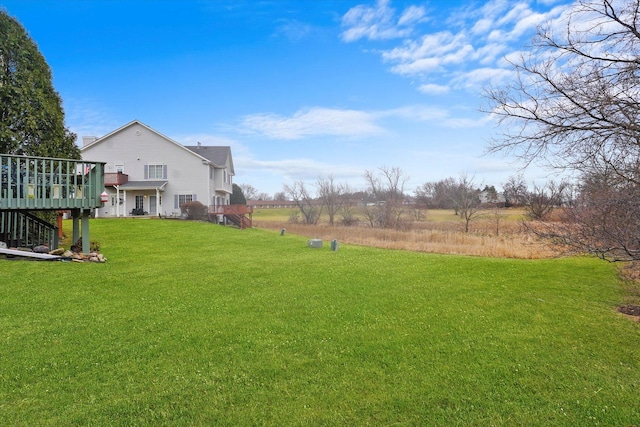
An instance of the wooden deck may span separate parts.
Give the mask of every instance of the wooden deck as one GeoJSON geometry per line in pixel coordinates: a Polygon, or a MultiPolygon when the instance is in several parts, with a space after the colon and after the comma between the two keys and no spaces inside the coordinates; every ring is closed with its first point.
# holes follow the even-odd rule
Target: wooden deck
{"type": "Polygon", "coordinates": [[[79,160],[18,156],[0,154],[0,210],[56,210],[89,209],[101,207],[100,195],[104,190],[104,163],[79,160]]]}
{"type": "MultiPolygon", "coordinates": [[[[29,241],[29,235],[33,233],[23,225],[28,223],[24,219],[27,211],[70,211],[73,219],[73,242],[77,241],[81,235],[83,252],[89,252],[89,229],[88,222],[91,210],[102,206],[101,194],[104,190],[104,162],[95,162],[82,160],[21,156],[0,154],[0,213],[4,213],[0,222],[0,236],[13,235],[14,240],[20,234],[22,241],[29,241]],[[80,218],[82,218],[82,234],[80,234],[80,218]]],[[[54,229],[54,225],[42,222],[54,229]]]]}

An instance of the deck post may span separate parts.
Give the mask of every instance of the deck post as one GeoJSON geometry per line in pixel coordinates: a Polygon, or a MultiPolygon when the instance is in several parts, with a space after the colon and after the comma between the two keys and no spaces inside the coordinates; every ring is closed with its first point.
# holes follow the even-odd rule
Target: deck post
{"type": "Polygon", "coordinates": [[[58,239],[63,238],[63,212],[61,211],[56,211],[56,224],[58,231],[57,235],[58,239]]]}
{"type": "Polygon", "coordinates": [[[71,210],[72,220],[72,245],[76,245],[74,244],[79,240],[80,236],[79,222],[80,210],[78,209],[73,209],[71,210]]]}
{"type": "Polygon", "coordinates": [[[121,206],[120,205],[120,189],[119,185],[114,186],[116,189],[116,200],[115,204],[116,208],[116,217],[120,217],[121,206]]]}
{"type": "Polygon", "coordinates": [[[82,212],[82,253],[90,253],[90,243],[89,228],[89,224],[90,210],[85,208],[82,212]]]}

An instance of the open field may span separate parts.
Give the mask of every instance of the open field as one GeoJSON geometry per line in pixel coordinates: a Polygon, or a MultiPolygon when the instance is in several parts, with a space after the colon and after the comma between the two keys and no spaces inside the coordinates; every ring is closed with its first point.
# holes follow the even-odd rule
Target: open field
{"type": "Polygon", "coordinates": [[[288,222],[291,209],[256,209],[253,216],[254,226],[267,229],[280,230],[284,228],[289,232],[309,237],[330,240],[336,239],[340,242],[389,249],[401,249],[422,252],[479,256],[530,259],[550,258],[559,254],[523,230],[522,225],[523,211],[519,209],[505,209],[497,211],[488,211],[481,217],[471,223],[470,232],[465,234],[463,221],[450,210],[429,210],[423,219],[413,222],[409,228],[404,230],[384,229],[374,229],[363,225],[348,227],[337,225],[331,228],[324,216],[318,225],[293,224],[288,222]]]}
{"type": "Polygon", "coordinates": [[[605,425],[628,426],[640,423],[640,359],[637,354],[640,325],[614,311],[626,293],[613,265],[587,258],[526,260],[437,255],[342,244],[338,252],[307,248],[305,237],[257,229],[244,230],[185,220],[92,220],[92,240],[98,240],[109,262],[100,264],[0,260],[0,418],[4,425],[150,425],[605,425]]]}

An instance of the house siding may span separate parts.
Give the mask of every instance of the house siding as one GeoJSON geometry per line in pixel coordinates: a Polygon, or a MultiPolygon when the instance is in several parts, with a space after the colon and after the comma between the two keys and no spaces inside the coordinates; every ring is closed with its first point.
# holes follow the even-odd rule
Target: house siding
{"type": "Polygon", "coordinates": [[[158,193],[153,189],[141,190],[126,190],[126,197],[120,189],[121,202],[117,200],[117,191],[115,187],[107,187],[106,191],[110,194],[110,202],[98,211],[98,216],[128,216],[136,206],[136,196],[144,195],[144,211],[165,216],[180,216],[180,210],[174,203],[178,196],[189,194],[194,195],[194,199],[206,205],[213,205],[216,195],[216,188],[223,184],[215,173],[211,181],[211,167],[206,160],[177,143],[138,122],[134,121],[104,137],[91,142],[81,149],[83,158],[94,158],[106,162],[105,173],[117,173],[116,166],[123,167],[123,173],[128,175],[128,182],[151,182],[166,181],[162,191],[158,193]],[[162,165],[162,177],[149,175],[149,165],[162,165]],[[155,212],[149,203],[159,194],[161,200],[160,212],[155,212]]]}

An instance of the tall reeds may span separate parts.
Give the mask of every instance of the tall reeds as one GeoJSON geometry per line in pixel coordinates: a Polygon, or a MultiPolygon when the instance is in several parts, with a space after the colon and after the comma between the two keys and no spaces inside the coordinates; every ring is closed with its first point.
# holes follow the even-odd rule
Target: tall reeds
{"type": "Polygon", "coordinates": [[[359,226],[339,226],[294,224],[282,221],[254,219],[254,226],[279,230],[286,227],[287,232],[326,240],[337,240],[345,243],[389,249],[399,249],[433,253],[510,258],[534,259],[551,257],[557,254],[523,229],[519,221],[503,221],[498,228],[492,220],[474,221],[471,232],[465,233],[462,222],[435,222],[423,221],[414,223],[408,230],[381,229],[359,226]]]}

